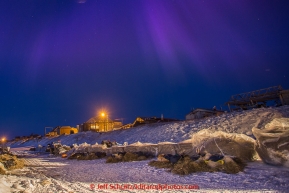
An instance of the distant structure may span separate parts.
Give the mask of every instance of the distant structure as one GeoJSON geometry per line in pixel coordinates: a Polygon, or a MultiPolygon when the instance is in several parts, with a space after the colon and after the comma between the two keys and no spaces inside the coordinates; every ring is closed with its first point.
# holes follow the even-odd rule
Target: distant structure
{"type": "Polygon", "coordinates": [[[67,126],[58,126],[56,127],[51,131],[47,133],[45,133],[45,136],[50,136],[65,135],[73,134],[78,133],[78,129],[73,127],[67,126]]]}
{"type": "Polygon", "coordinates": [[[40,135],[36,134],[32,134],[29,136],[17,136],[12,140],[14,141],[27,140],[36,139],[40,139],[43,137],[40,135]]]}
{"type": "Polygon", "coordinates": [[[89,119],[89,120],[84,123],[79,125],[79,128],[81,132],[88,131],[103,132],[107,132],[115,130],[121,129],[122,125],[123,125],[121,121],[119,120],[112,120],[107,117],[104,118],[100,117],[96,116],[98,117],[93,117],[89,119]]]}
{"type": "Polygon", "coordinates": [[[217,110],[215,107],[212,109],[198,108],[193,110],[189,113],[186,116],[186,120],[194,120],[201,119],[212,116],[218,116],[224,113],[225,112],[221,110],[217,110]]]}
{"type": "Polygon", "coordinates": [[[164,118],[163,115],[159,118],[160,117],[137,117],[133,124],[130,125],[133,127],[134,127],[145,124],[157,123],[164,122],[168,122],[179,121],[178,119],[164,118]]]}
{"type": "Polygon", "coordinates": [[[132,123],[128,123],[128,124],[123,125],[121,129],[126,129],[134,127],[133,126],[133,124],[132,123]]]}
{"type": "Polygon", "coordinates": [[[279,85],[280,86],[276,86],[258,90],[240,94],[235,95],[231,96],[231,98],[228,102],[224,103],[227,104],[230,110],[230,111],[235,110],[241,109],[245,110],[255,108],[261,107],[274,106],[289,105],[289,90],[283,90],[283,88],[279,85]]]}

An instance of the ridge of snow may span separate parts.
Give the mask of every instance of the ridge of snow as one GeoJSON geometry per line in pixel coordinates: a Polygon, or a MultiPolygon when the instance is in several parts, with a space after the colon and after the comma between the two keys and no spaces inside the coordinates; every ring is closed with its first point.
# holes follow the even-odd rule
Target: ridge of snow
{"type": "Polygon", "coordinates": [[[67,145],[87,143],[88,144],[95,144],[105,140],[115,141],[121,144],[127,143],[132,144],[139,142],[144,143],[151,143],[156,144],[166,142],[178,143],[190,139],[193,134],[204,129],[215,131],[221,131],[229,133],[234,133],[243,134],[252,137],[252,127],[260,128],[264,128],[266,124],[270,122],[275,118],[289,117],[289,106],[287,106],[264,108],[235,112],[225,113],[216,117],[210,117],[200,120],[189,120],[185,121],[164,123],[150,124],[127,129],[119,130],[103,133],[98,133],[89,131],[87,132],[80,132],[76,134],[56,136],[57,137],[46,137],[38,141],[34,139],[26,141],[21,141],[11,142],[7,144],[12,147],[35,146],[41,145],[45,146],[50,143],[59,141],[63,144],[67,145]]]}

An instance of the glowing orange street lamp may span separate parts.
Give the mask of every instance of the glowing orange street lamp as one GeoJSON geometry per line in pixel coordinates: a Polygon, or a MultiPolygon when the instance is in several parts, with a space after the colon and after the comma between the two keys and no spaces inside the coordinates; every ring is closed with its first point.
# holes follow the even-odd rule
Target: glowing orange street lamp
{"type": "Polygon", "coordinates": [[[4,147],[5,137],[3,137],[2,140],[2,152],[4,152],[4,147]]]}
{"type": "Polygon", "coordinates": [[[107,131],[107,122],[108,116],[106,112],[101,112],[101,116],[103,119],[104,127],[104,131],[107,131]]]}

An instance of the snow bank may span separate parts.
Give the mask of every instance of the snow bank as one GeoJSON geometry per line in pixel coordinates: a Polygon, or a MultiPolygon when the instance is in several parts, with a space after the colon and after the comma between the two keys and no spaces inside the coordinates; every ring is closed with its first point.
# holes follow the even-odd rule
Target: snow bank
{"type": "Polygon", "coordinates": [[[206,129],[200,131],[192,136],[192,143],[195,153],[202,153],[221,154],[226,155],[235,156],[244,160],[249,161],[253,161],[256,157],[256,153],[254,149],[255,140],[254,139],[243,134],[228,133],[221,131],[214,131],[206,129]]]}
{"type": "Polygon", "coordinates": [[[128,152],[133,153],[140,152],[147,153],[153,155],[157,155],[158,153],[158,146],[157,144],[147,143],[142,143],[138,141],[138,142],[128,145],[124,147],[124,152],[128,152]]]}
{"type": "Polygon", "coordinates": [[[175,155],[177,153],[178,145],[177,143],[167,142],[160,142],[162,143],[158,143],[158,154],[170,154],[175,155]]]}
{"type": "Polygon", "coordinates": [[[188,140],[183,141],[178,144],[178,148],[176,150],[178,154],[183,155],[187,155],[191,156],[195,155],[195,152],[193,147],[192,140],[190,139],[188,140]]]}
{"type": "Polygon", "coordinates": [[[112,153],[115,154],[121,152],[125,152],[125,147],[127,146],[112,146],[112,153]]]}
{"type": "Polygon", "coordinates": [[[274,165],[282,165],[288,167],[289,167],[289,118],[277,118],[279,119],[275,119],[266,125],[264,129],[253,128],[252,131],[257,140],[256,141],[256,150],[263,161],[266,163],[274,165]]]}

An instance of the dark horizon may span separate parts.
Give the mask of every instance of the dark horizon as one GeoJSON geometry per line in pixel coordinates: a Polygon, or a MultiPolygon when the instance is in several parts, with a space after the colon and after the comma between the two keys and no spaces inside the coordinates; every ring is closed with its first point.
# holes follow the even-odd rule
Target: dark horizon
{"type": "Polygon", "coordinates": [[[289,89],[289,22],[289,2],[284,0],[277,1],[247,0],[241,1],[233,0],[215,1],[211,0],[199,1],[152,0],[142,1],[125,0],[97,1],[92,0],[70,1],[33,0],[27,1],[0,1],[0,84],[1,94],[0,135],[11,139],[17,136],[26,136],[32,133],[43,134],[45,126],[75,126],[98,114],[101,109],[107,109],[112,119],[122,118],[125,123],[130,123],[138,116],[163,116],[168,118],[185,119],[185,115],[193,108],[220,108],[232,95],[280,85],[285,89],[289,89]]]}

